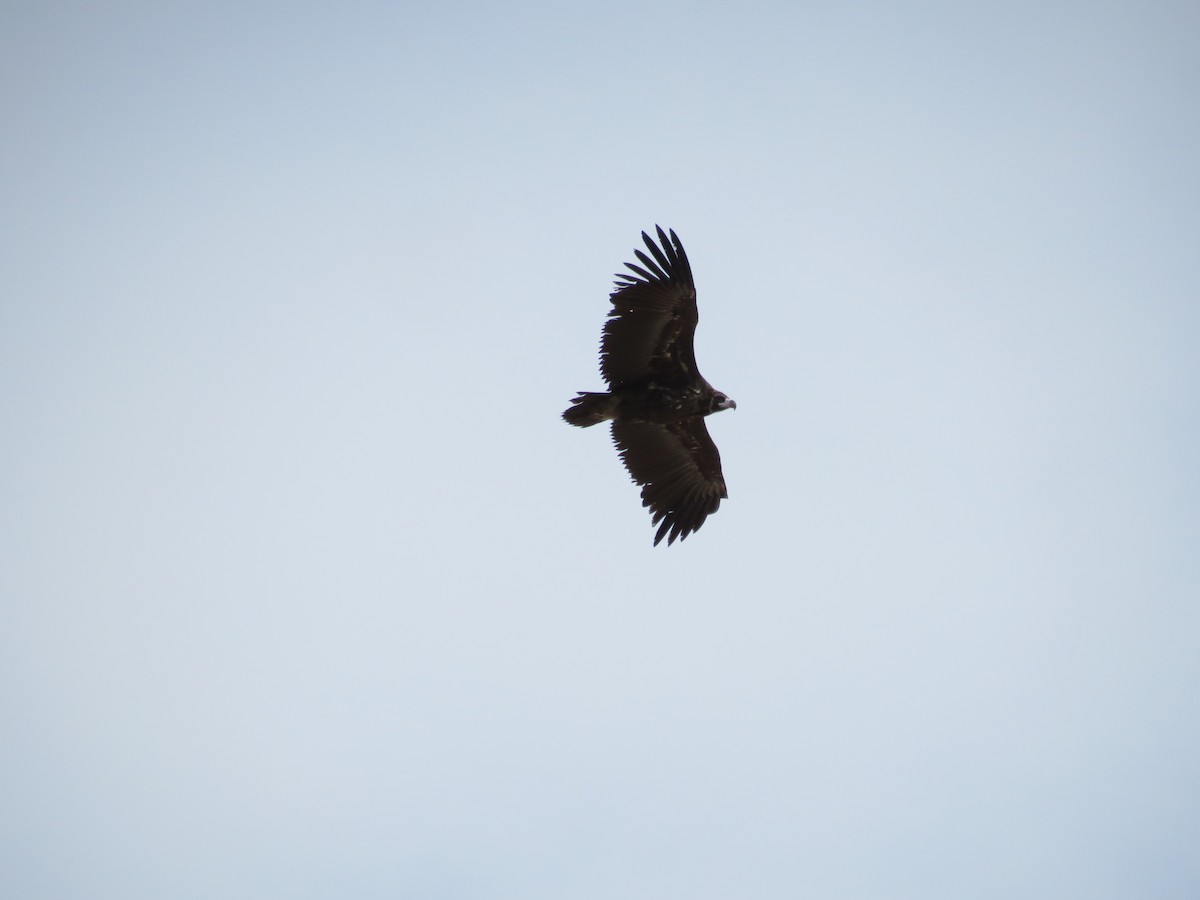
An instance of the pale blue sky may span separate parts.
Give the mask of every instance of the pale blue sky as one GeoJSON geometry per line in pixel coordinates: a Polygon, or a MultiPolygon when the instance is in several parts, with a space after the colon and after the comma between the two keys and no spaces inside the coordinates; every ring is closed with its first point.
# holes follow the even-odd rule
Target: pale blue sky
{"type": "Polygon", "coordinates": [[[375,4],[10,4],[0,15],[0,298],[0,715],[0,894],[16,898],[370,898],[564,900],[688,898],[1191,898],[1200,895],[1200,53],[1200,7],[1133,0],[1107,3],[375,4]],[[654,223],[677,229],[691,257],[700,293],[699,364],[739,405],[709,422],[723,456],[731,499],[686,543],[661,547],[603,429],[572,430],[557,418],[575,390],[599,388],[596,351],[612,275],[654,223]]]}

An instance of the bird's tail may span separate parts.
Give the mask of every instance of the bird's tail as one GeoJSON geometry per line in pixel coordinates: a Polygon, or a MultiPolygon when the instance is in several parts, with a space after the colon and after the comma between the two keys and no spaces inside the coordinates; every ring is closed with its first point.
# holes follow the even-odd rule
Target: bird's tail
{"type": "Polygon", "coordinates": [[[617,406],[617,398],[610,393],[579,392],[577,396],[571,400],[572,405],[561,415],[567,422],[575,426],[586,427],[597,424],[614,417],[617,406]]]}

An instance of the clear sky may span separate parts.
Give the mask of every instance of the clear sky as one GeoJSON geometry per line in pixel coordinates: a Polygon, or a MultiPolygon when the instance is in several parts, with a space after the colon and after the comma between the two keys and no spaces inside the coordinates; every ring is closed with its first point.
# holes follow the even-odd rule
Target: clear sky
{"type": "Polygon", "coordinates": [[[1200,893],[1200,14],[1195,2],[609,3],[8,3],[0,14],[0,725],[0,893],[11,898],[412,898],[416,900],[1194,898],[1200,893]],[[600,388],[596,350],[612,275],[655,223],[678,230],[701,294],[697,353],[705,376],[739,404],[708,423],[722,454],[731,499],[686,543],[652,548],[653,528],[603,429],[572,430],[558,416],[576,390],[600,388]]]}

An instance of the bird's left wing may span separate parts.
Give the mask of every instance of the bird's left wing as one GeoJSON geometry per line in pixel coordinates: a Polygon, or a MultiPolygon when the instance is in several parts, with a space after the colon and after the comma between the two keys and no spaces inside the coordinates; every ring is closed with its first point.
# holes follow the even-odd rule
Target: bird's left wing
{"type": "Polygon", "coordinates": [[[709,514],[716,513],[722,499],[728,496],[717,448],[709,435],[703,417],[693,416],[676,422],[660,423],[613,421],[612,434],[622,460],[634,481],[641,485],[643,505],[652,510],[653,524],[659,525],[654,544],[667,537],[668,545],[699,529],[709,514]]]}

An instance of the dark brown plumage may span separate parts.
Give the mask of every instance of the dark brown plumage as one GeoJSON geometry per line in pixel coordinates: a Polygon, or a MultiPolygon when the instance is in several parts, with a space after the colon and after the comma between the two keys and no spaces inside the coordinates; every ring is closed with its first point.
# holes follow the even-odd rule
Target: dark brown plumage
{"type": "Polygon", "coordinates": [[[604,393],[580,392],[562,416],[567,422],[584,428],[611,419],[613,440],[632,479],[642,486],[642,503],[652,511],[652,524],[659,525],[654,542],[682,540],[701,527],[707,516],[717,511],[721,501],[728,496],[717,449],[707,431],[703,417],[737,405],[699,375],[692,342],[698,319],[696,293],[689,262],[677,235],[657,227],[658,244],[643,231],[642,238],[651,255],[635,249],[640,264],[625,263],[633,275],[621,273],[609,298],[613,306],[603,328],[600,369],[610,391],[604,393]]]}

